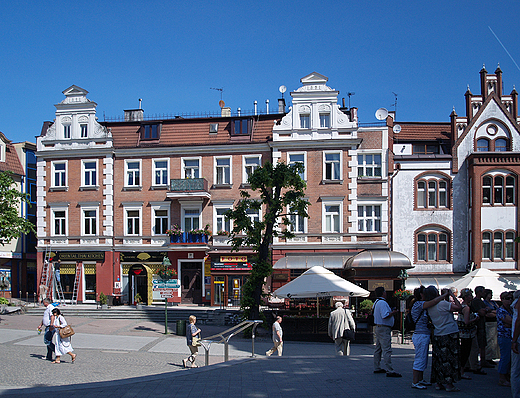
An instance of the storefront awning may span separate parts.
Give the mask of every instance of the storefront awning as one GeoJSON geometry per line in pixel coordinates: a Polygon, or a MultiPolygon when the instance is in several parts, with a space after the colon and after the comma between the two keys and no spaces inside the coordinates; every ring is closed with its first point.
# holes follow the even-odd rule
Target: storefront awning
{"type": "Polygon", "coordinates": [[[314,266],[321,266],[328,269],[343,269],[345,262],[355,254],[350,255],[311,255],[305,256],[303,255],[287,256],[280,259],[274,264],[273,269],[308,269],[314,266]]]}
{"type": "Polygon", "coordinates": [[[356,268],[413,268],[411,262],[407,256],[399,252],[383,250],[365,250],[350,258],[345,263],[345,269],[356,268]]]}
{"type": "Polygon", "coordinates": [[[444,288],[448,287],[463,276],[462,274],[455,274],[451,275],[434,275],[414,276],[406,278],[405,284],[406,290],[412,291],[416,288],[421,286],[421,285],[426,287],[432,285],[436,287],[439,291],[444,288]]]}

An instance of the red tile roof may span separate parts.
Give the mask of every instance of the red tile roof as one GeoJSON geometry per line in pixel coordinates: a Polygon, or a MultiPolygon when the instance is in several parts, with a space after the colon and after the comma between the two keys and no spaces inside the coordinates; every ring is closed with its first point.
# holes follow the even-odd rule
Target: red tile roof
{"type": "Polygon", "coordinates": [[[10,171],[17,175],[25,176],[25,173],[15,148],[11,143],[11,141],[6,138],[4,134],[0,132],[0,139],[6,143],[5,161],[0,161],[0,171],[10,171]]]}
{"type": "Polygon", "coordinates": [[[394,134],[394,139],[398,139],[400,141],[435,141],[438,139],[449,140],[451,135],[451,123],[421,123],[403,122],[393,123],[401,125],[401,132],[397,134],[394,134]]]}

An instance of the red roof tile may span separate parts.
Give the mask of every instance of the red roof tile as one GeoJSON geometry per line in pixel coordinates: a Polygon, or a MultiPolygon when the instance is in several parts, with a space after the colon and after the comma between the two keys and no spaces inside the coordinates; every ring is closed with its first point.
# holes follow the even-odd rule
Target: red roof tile
{"type": "Polygon", "coordinates": [[[442,139],[446,140],[450,139],[451,133],[451,123],[422,123],[400,122],[393,125],[398,124],[401,126],[401,130],[398,134],[394,134],[394,138],[400,141],[435,141],[438,139],[442,139]]]}

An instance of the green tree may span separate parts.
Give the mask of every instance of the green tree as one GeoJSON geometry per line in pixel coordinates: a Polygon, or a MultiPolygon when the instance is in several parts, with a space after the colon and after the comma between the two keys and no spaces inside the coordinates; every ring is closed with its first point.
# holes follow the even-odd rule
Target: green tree
{"type": "Polygon", "coordinates": [[[35,227],[30,221],[20,216],[20,203],[29,203],[28,195],[19,191],[13,187],[15,181],[13,177],[13,173],[9,171],[0,172],[0,243],[4,245],[12,240],[30,232],[35,232],[35,227]]]}
{"type": "Polygon", "coordinates": [[[248,278],[242,288],[242,295],[241,306],[246,316],[250,319],[259,319],[259,308],[262,296],[262,288],[266,277],[272,274],[272,265],[270,249],[275,236],[283,236],[289,239],[295,235],[288,230],[291,215],[297,215],[303,217],[308,217],[307,210],[309,203],[304,198],[306,184],[299,175],[305,167],[300,163],[293,165],[288,165],[282,162],[278,163],[274,166],[268,162],[258,168],[249,176],[248,181],[252,192],[259,191],[260,199],[253,199],[248,191],[241,190],[240,194],[242,199],[233,210],[226,211],[226,216],[234,221],[231,236],[232,250],[237,251],[244,246],[251,247],[255,252],[252,269],[248,278]],[[264,204],[264,214],[262,220],[254,220],[250,215],[258,213],[264,204]],[[286,228],[281,228],[282,224],[286,228]]]}

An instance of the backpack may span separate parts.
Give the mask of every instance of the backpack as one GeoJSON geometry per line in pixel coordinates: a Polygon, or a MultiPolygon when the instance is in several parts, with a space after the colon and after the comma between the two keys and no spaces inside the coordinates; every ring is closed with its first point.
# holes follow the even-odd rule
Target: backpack
{"type": "Polygon", "coordinates": [[[374,310],[376,303],[380,300],[378,299],[377,298],[373,305],[371,312],[368,314],[367,321],[368,326],[375,326],[374,315],[374,310]]]}
{"type": "Polygon", "coordinates": [[[416,327],[416,322],[421,318],[423,311],[424,313],[424,309],[421,310],[421,312],[416,320],[413,319],[411,308],[410,310],[407,314],[404,320],[404,326],[405,332],[407,332],[414,331],[416,327]]]}

